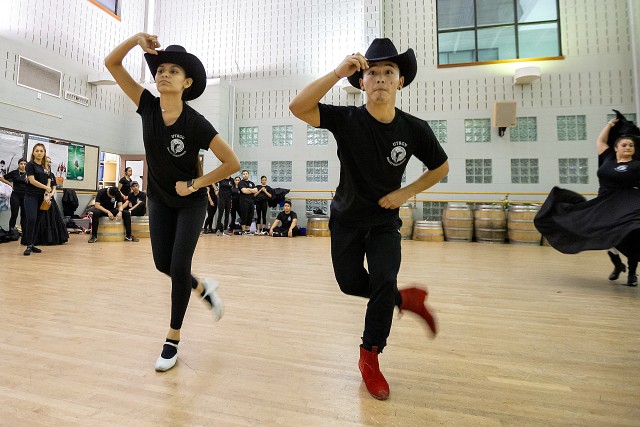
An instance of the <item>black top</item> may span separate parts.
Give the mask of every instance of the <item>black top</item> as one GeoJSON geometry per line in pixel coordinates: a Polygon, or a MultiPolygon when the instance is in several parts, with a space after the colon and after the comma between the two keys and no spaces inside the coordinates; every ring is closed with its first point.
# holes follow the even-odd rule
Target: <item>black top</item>
{"type": "Polygon", "coordinates": [[[235,186],[235,182],[231,188],[231,191],[232,199],[239,200],[240,190],[235,186]]]}
{"type": "Polygon", "coordinates": [[[97,203],[99,202],[103,208],[113,212],[113,211],[118,209],[118,202],[123,202],[123,197],[118,193],[114,198],[108,194],[108,188],[104,188],[99,190],[96,196],[95,202],[97,203]]]}
{"type": "Polygon", "coordinates": [[[199,177],[199,151],[208,149],[212,140],[218,133],[212,125],[200,114],[184,102],[183,111],[174,124],[170,126],[166,126],[163,120],[160,105],[160,100],[145,89],[142,93],[137,111],[141,115],[143,126],[143,137],[148,167],[148,196],[153,199],[158,199],[171,207],[201,206],[207,204],[206,191],[203,187],[188,196],[179,196],[175,190],[176,181],[186,181],[199,177]]]}
{"type": "Polygon", "coordinates": [[[120,191],[124,196],[129,196],[129,195],[131,191],[131,184],[132,180],[125,177],[122,177],[119,181],[120,184],[122,184],[120,191]]]}
{"type": "MultiPolygon", "coordinates": [[[[37,181],[46,186],[50,177],[49,173],[45,171],[43,167],[33,161],[29,161],[26,166],[26,176],[34,176],[37,181]]],[[[43,196],[45,191],[44,189],[40,188],[28,183],[26,187],[26,194],[38,196],[43,196]]]]}
{"type": "Polygon", "coordinates": [[[248,180],[241,180],[238,185],[238,188],[240,192],[240,200],[247,200],[252,201],[254,198],[253,193],[246,194],[241,191],[244,188],[255,188],[255,184],[252,181],[248,180]]]}
{"type": "Polygon", "coordinates": [[[5,180],[12,182],[13,186],[13,193],[23,194],[27,191],[27,176],[26,172],[21,173],[18,168],[4,175],[5,180]]]}
{"type": "Polygon", "coordinates": [[[599,191],[599,196],[608,191],[623,188],[640,187],[640,161],[635,160],[617,163],[615,151],[609,148],[598,156],[599,164],[599,168],[597,174],[600,186],[599,191]]]}
{"type": "Polygon", "coordinates": [[[297,215],[294,211],[290,211],[288,215],[283,211],[282,211],[278,214],[276,219],[280,221],[282,223],[277,227],[280,227],[288,229],[290,228],[293,221],[293,219],[297,219],[297,215]]]}
{"type": "MultiPolygon", "coordinates": [[[[269,200],[269,197],[263,192],[259,192],[254,198],[256,201],[265,200],[269,200]]],[[[267,185],[265,186],[266,190],[269,194],[273,195],[273,191],[271,187],[267,185]]],[[[256,187],[259,191],[261,190],[263,186],[261,185],[257,185],[256,187]]]]}
{"type": "Polygon", "coordinates": [[[384,209],[378,205],[378,199],[401,187],[402,177],[409,159],[414,154],[431,171],[446,163],[447,156],[426,121],[414,117],[396,108],[393,121],[387,124],[379,122],[369,114],[365,107],[347,107],[318,104],[320,112],[320,127],[331,131],[337,142],[337,153],[340,160],[340,181],[331,205],[331,216],[349,225],[361,227],[377,225],[390,221],[398,216],[398,209],[384,209]]]}
{"type": "MultiPolygon", "coordinates": [[[[211,185],[205,186],[209,188],[209,195],[215,204],[217,205],[218,201],[217,200],[218,197],[215,192],[216,190],[216,188],[214,184],[209,184],[211,185]]],[[[208,199],[207,202],[208,204],[208,199]]]]}
{"type": "Polygon", "coordinates": [[[230,196],[232,192],[232,188],[235,187],[234,179],[232,178],[225,178],[217,183],[218,187],[219,195],[221,197],[226,197],[230,196]]]}
{"type": "Polygon", "coordinates": [[[145,192],[139,191],[137,195],[136,195],[132,192],[129,194],[128,199],[131,208],[134,206],[140,201],[142,202],[142,205],[137,208],[137,210],[141,210],[142,212],[146,212],[146,199],[147,197],[145,192]]]}

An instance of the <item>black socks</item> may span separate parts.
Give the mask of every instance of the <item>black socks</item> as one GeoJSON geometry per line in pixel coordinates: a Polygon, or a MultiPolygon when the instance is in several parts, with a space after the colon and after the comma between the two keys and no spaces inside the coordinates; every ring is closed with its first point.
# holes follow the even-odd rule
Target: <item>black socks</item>
{"type": "Polygon", "coordinates": [[[169,359],[173,358],[176,354],[178,349],[177,350],[177,346],[179,342],[179,340],[172,340],[167,338],[162,350],[161,357],[165,359],[169,359]],[[166,343],[170,343],[175,344],[175,346],[168,344],[166,343]]]}

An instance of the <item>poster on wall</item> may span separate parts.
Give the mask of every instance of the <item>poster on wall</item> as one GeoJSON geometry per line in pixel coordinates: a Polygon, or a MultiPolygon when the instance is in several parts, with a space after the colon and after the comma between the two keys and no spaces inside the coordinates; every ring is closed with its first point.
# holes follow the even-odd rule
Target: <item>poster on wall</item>
{"type": "Polygon", "coordinates": [[[60,140],[56,140],[45,137],[34,135],[28,135],[28,143],[27,154],[29,158],[34,145],[38,143],[44,144],[47,154],[51,159],[51,169],[56,179],[56,183],[58,187],[63,187],[65,179],[80,181],[84,180],[85,154],[85,146],[60,140]]]}
{"type": "Polygon", "coordinates": [[[0,129],[0,175],[4,175],[18,167],[18,160],[22,157],[24,150],[24,142],[25,134],[5,129],[0,129]]]}
{"type": "Polygon", "coordinates": [[[84,179],[85,151],[85,147],[82,145],[71,143],[69,143],[68,150],[68,158],[66,175],[67,179],[75,180],[79,181],[84,179]]]}

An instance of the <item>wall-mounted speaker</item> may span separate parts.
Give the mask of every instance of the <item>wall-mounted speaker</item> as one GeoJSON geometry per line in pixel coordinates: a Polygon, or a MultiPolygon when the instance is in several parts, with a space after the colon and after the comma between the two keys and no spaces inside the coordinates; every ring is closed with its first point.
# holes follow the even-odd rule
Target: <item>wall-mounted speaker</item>
{"type": "Polygon", "coordinates": [[[505,131],[507,127],[514,127],[516,124],[516,105],[517,105],[515,101],[496,101],[494,104],[493,115],[492,119],[493,123],[493,127],[499,128],[499,136],[503,136],[505,131]]]}

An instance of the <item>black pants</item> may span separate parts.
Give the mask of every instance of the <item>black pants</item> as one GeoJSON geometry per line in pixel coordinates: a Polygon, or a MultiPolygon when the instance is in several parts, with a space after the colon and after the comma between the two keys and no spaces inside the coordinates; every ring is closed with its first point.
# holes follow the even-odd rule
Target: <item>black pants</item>
{"type": "Polygon", "coordinates": [[[257,216],[256,222],[256,226],[258,226],[258,224],[262,224],[265,226],[267,225],[267,221],[266,217],[268,209],[268,200],[264,199],[265,200],[257,200],[255,203],[256,212],[257,216]]]}
{"type": "MultiPolygon", "coordinates": [[[[288,227],[275,227],[273,230],[273,237],[288,237],[288,233],[289,229],[288,227]]],[[[292,235],[293,237],[300,236],[301,232],[300,230],[297,226],[292,229],[292,235]]]]}
{"type": "Polygon", "coordinates": [[[349,227],[331,218],[329,225],[331,233],[331,253],[335,277],[341,289],[345,294],[359,296],[368,299],[363,337],[363,344],[366,349],[376,346],[381,350],[385,347],[390,331],[394,307],[401,305],[401,299],[397,286],[397,277],[401,261],[401,235],[399,231],[401,222],[399,218],[383,225],[365,228],[349,227]],[[368,270],[364,267],[365,255],[367,260],[368,270]]]}
{"type": "Polygon", "coordinates": [[[44,199],[44,194],[40,195],[25,194],[24,201],[26,228],[23,222],[22,227],[23,239],[22,243],[28,245],[34,245],[35,234],[38,227],[39,223],[45,213],[38,208],[44,199]]]}
{"type": "Polygon", "coordinates": [[[176,208],[170,207],[157,200],[148,199],[149,207],[149,224],[151,243],[154,262],[157,269],[171,278],[172,285],[171,298],[171,316],[170,327],[174,329],[181,329],[192,289],[197,287],[197,279],[191,275],[192,260],[206,211],[206,206],[176,208]]]}
{"type": "Polygon", "coordinates": [[[213,222],[217,209],[217,204],[214,204],[213,206],[209,203],[207,203],[207,210],[206,208],[207,215],[206,219],[204,223],[204,229],[207,230],[212,230],[213,226],[213,222]]]}
{"type": "MultiPolygon", "coordinates": [[[[98,220],[102,217],[108,217],[108,215],[102,211],[95,208],[91,208],[92,213],[91,228],[93,237],[97,237],[100,221],[98,220]]],[[[122,213],[122,220],[124,224],[126,237],[130,237],[132,235],[131,216],[129,210],[124,210],[122,213]]],[[[109,210],[115,217],[118,213],[117,209],[109,210]]]]}
{"type": "Polygon", "coordinates": [[[231,209],[231,196],[219,193],[218,206],[218,215],[216,227],[216,231],[225,231],[229,223],[229,217],[231,209]],[[224,225],[222,221],[223,211],[224,213],[224,225]]]}
{"type": "Polygon", "coordinates": [[[9,224],[9,229],[15,228],[17,220],[18,214],[20,214],[20,223],[23,228],[25,227],[26,221],[24,202],[25,193],[20,192],[20,193],[13,191],[10,197],[11,213],[9,224]]]}
{"type": "Polygon", "coordinates": [[[254,202],[252,199],[246,198],[241,197],[239,201],[240,215],[240,224],[247,227],[251,226],[254,214],[254,202]]]}

